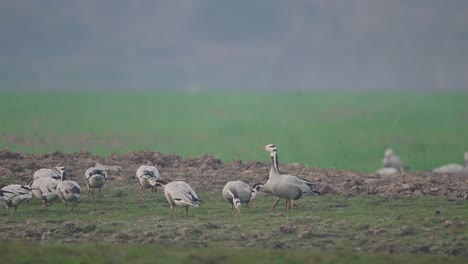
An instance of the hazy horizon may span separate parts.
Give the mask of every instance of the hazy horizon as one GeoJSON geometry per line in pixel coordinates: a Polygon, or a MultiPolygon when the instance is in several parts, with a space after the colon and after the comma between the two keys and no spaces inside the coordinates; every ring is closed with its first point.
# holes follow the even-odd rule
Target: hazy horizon
{"type": "Polygon", "coordinates": [[[188,1],[64,1],[52,0],[2,1],[0,5],[0,90],[18,89],[85,90],[95,89],[114,90],[176,89],[193,91],[206,90],[250,89],[263,90],[410,90],[425,91],[468,90],[468,1],[458,0],[439,1],[435,0],[353,0],[329,1],[325,0],[305,1],[218,1],[212,0],[188,1]]]}

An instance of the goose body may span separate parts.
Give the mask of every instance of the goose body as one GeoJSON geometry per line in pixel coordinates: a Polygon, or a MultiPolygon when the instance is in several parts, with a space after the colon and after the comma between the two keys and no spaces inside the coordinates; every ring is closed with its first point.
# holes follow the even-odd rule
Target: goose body
{"type": "Polygon", "coordinates": [[[188,209],[191,205],[196,207],[200,205],[201,201],[195,192],[190,185],[183,181],[177,181],[166,183],[161,180],[156,180],[154,185],[163,187],[165,196],[170,206],[170,215],[171,219],[172,217],[175,206],[184,207],[185,209],[185,217],[189,216],[188,215],[188,209]]]}
{"type": "Polygon", "coordinates": [[[261,190],[272,195],[277,196],[277,200],[271,209],[273,211],[281,198],[286,200],[286,204],[285,208],[291,210],[294,204],[294,201],[311,194],[320,195],[320,193],[315,187],[314,183],[311,181],[306,179],[291,175],[281,175],[278,170],[278,159],[277,150],[276,145],[270,144],[263,147],[262,146],[262,150],[270,153],[271,159],[271,166],[268,180],[261,188],[261,190]]]}
{"type": "Polygon", "coordinates": [[[405,169],[407,169],[407,167],[403,162],[400,157],[395,155],[393,149],[391,148],[387,148],[384,154],[384,157],[382,161],[384,168],[389,168],[391,167],[396,169],[402,171],[405,169]]]}
{"type": "Polygon", "coordinates": [[[27,185],[12,184],[4,187],[0,190],[0,201],[3,202],[3,203],[7,210],[7,214],[9,213],[9,209],[13,207],[15,208],[13,214],[16,212],[18,206],[32,199],[31,187],[27,185]]]}
{"type": "Polygon", "coordinates": [[[433,172],[438,173],[468,173],[468,152],[465,152],[464,155],[464,165],[456,164],[450,164],[446,165],[433,169],[433,172]]]}
{"type": "Polygon", "coordinates": [[[33,180],[36,180],[40,178],[53,178],[57,180],[64,180],[65,178],[65,168],[63,165],[59,164],[58,165],[51,169],[45,168],[40,169],[35,172],[33,176],[33,180]]]}
{"type": "Polygon", "coordinates": [[[70,210],[70,212],[75,208],[80,199],[81,193],[81,189],[79,185],[74,181],[65,180],[58,183],[56,190],[56,192],[58,196],[63,202],[66,208],[67,206],[67,202],[70,202],[74,204],[70,210]]]}
{"type": "Polygon", "coordinates": [[[32,188],[32,192],[36,198],[40,199],[43,203],[43,206],[46,207],[50,206],[54,200],[56,200],[58,196],[56,191],[57,187],[57,186],[60,182],[60,181],[53,178],[48,177],[46,178],[41,178],[34,180],[31,186],[32,188]]]}
{"type": "Polygon", "coordinates": [[[246,203],[248,208],[250,206],[257,193],[260,188],[259,184],[254,185],[254,188],[250,187],[247,183],[240,181],[229,181],[224,187],[222,191],[222,195],[227,202],[231,204],[231,210],[235,207],[238,213],[240,213],[240,209],[241,203],[246,203]]]}
{"type": "Polygon", "coordinates": [[[151,185],[153,183],[161,178],[158,169],[154,166],[142,165],[137,169],[136,174],[136,178],[139,185],[140,195],[143,189],[151,188],[152,192],[156,192],[156,190],[155,185],[151,185]]]}
{"type": "Polygon", "coordinates": [[[99,189],[99,192],[101,192],[101,188],[105,185],[108,179],[107,175],[107,171],[103,168],[99,166],[94,166],[96,167],[91,167],[86,170],[84,176],[88,191],[88,196],[92,188],[93,189],[99,189]]]}

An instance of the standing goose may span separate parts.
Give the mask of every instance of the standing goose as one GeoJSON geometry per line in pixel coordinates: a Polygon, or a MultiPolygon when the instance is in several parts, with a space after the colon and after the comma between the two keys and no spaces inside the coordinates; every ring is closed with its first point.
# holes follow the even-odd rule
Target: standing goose
{"type": "Polygon", "coordinates": [[[248,208],[249,208],[258,192],[261,187],[261,184],[256,183],[252,189],[247,183],[240,181],[230,181],[223,187],[222,194],[226,201],[231,204],[231,209],[235,208],[239,214],[240,212],[241,203],[246,203],[248,208]]]}
{"type": "Polygon", "coordinates": [[[270,153],[271,159],[271,166],[268,180],[261,188],[262,191],[272,194],[277,197],[277,200],[272,207],[270,211],[274,211],[276,206],[279,202],[281,198],[286,199],[285,210],[291,210],[294,206],[294,201],[299,199],[306,195],[314,194],[316,195],[320,195],[320,192],[315,188],[314,183],[306,179],[301,178],[296,176],[288,175],[281,175],[278,170],[278,151],[275,145],[271,144],[264,146],[261,150],[265,151],[270,153]]]}
{"type": "Polygon", "coordinates": [[[161,178],[158,169],[154,166],[142,165],[137,169],[136,174],[136,178],[139,185],[140,197],[142,194],[142,190],[145,188],[151,188],[151,189],[153,193],[157,191],[156,186],[151,183],[150,182],[151,179],[153,183],[161,178]]]}
{"type": "Polygon", "coordinates": [[[201,202],[197,195],[190,185],[183,181],[177,181],[166,183],[165,181],[159,180],[150,179],[151,183],[152,181],[155,186],[160,186],[164,189],[164,193],[167,200],[170,206],[170,217],[172,218],[175,205],[176,206],[185,207],[185,217],[188,217],[188,210],[189,206],[193,206],[198,207],[201,202]]]}
{"type": "Polygon", "coordinates": [[[32,192],[36,198],[40,199],[42,201],[43,205],[44,208],[50,206],[54,200],[56,200],[58,196],[57,195],[57,191],[56,193],[57,186],[60,182],[60,181],[50,177],[45,177],[47,178],[40,178],[33,181],[31,186],[32,188],[32,192]]]}
{"type": "Polygon", "coordinates": [[[433,172],[438,173],[457,173],[468,172],[468,152],[465,152],[464,155],[464,165],[454,164],[450,164],[446,165],[433,169],[433,172]]]}
{"type": "Polygon", "coordinates": [[[98,163],[93,167],[88,168],[85,173],[84,176],[88,191],[87,194],[88,197],[90,192],[93,194],[92,190],[90,189],[95,188],[99,189],[99,193],[101,192],[101,188],[104,186],[108,179],[106,169],[102,165],[98,163]]]}
{"type": "Polygon", "coordinates": [[[44,168],[37,170],[34,174],[33,179],[35,180],[41,178],[53,178],[57,180],[64,180],[65,176],[65,167],[61,164],[59,164],[54,167],[55,168],[50,169],[44,168]]]}
{"type": "Polygon", "coordinates": [[[15,208],[13,213],[10,215],[14,215],[16,213],[17,207],[23,203],[28,202],[32,197],[31,191],[31,187],[28,185],[11,184],[0,189],[0,201],[4,203],[5,208],[6,206],[7,214],[9,214],[9,210],[12,206],[13,207],[15,208]]]}
{"type": "Polygon", "coordinates": [[[384,157],[382,161],[384,168],[394,168],[398,170],[404,175],[404,170],[408,169],[408,168],[403,162],[400,158],[400,157],[395,155],[393,149],[391,148],[387,148],[384,154],[384,157]]]}
{"type": "Polygon", "coordinates": [[[79,185],[74,181],[65,180],[60,182],[59,182],[56,189],[56,192],[59,197],[63,202],[65,206],[66,209],[67,205],[67,202],[72,202],[73,204],[72,208],[68,211],[70,212],[75,208],[80,199],[81,191],[81,189],[79,185]]]}

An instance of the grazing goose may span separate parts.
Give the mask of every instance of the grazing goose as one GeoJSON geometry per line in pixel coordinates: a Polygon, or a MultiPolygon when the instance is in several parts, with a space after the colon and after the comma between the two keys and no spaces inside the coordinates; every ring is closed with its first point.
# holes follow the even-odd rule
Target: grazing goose
{"type": "Polygon", "coordinates": [[[450,164],[446,165],[433,169],[433,172],[438,173],[459,173],[468,172],[468,152],[465,152],[464,155],[464,164],[463,166],[458,164],[450,164]]]}
{"type": "Polygon", "coordinates": [[[29,185],[25,185],[14,184],[3,187],[0,191],[0,201],[4,203],[5,208],[6,206],[7,214],[9,214],[9,210],[12,206],[13,207],[15,208],[13,213],[10,215],[14,215],[16,213],[17,207],[23,203],[28,202],[31,198],[32,200],[31,188],[29,185]]]}
{"type": "Polygon", "coordinates": [[[270,153],[271,159],[271,166],[268,180],[262,187],[261,185],[261,190],[272,195],[277,196],[277,200],[272,207],[270,211],[274,211],[276,206],[279,202],[281,198],[286,199],[285,210],[291,210],[294,206],[294,201],[297,200],[306,195],[314,194],[316,195],[320,195],[320,192],[315,188],[314,183],[306,179],[301,178],[296,176],[288,175],[281,175],[278,170],[278,151],[275,145],[271,144],[264,146],[261,150],[265,151],[270,153]]]}
{"type": "Polygon", "coordinates": [[[65,180],[58,183],[56,190],[57,194],[59,197],[63,202],[65,206],[66,209],[67,205],[67,202],[72,202],[73,204],[72,208],[68,211],[70,212],[75,208],[80,199],[81,191],[81,189],[79,185],[74,181],[65,180]]]}
{"type": "Polygon", "coordinates": [[[87,194],[88,197],[90,192],[93,194],[94,193],[90,190],[94,188],[95,188],[99,189],[99,193],[101,192],[101,188],[104,186],[108,179],[106,169],[102,165],[98,163],[93,167],[88,168],[85,173],[84,176],[88,191],[87,194]]]}
{"type": "Polygon", "coordinates": [[[394,168],[398,170],[404,175],[404,170],[408,169],[408,168],[402,161],[399,156],[396,156],[392,148],[387,148],[384,154],[384,157],[382,161],[384,168],[390,168],[390,167],[394,168]]]}
{"type": "Polygon", "coordinates": [[[222,194],[226,201],[231,204],[231,209],[235,208],[239,214],[240,212],[241,203],[246,203],[248,208],[249,208],[254,199],[258,192],[261,187],[261,184],[255,184],[252,189],[247,183],[240,181],[230,181],[223,187],[222,194]]]}
{"type": "Polygon", "coordinates": [[[150,182],[151,178],[153,183],[161,178],[158,169],[154,166],[141,165],[137,170],[136,174],[136,178],[139,185],[140,197],[142,193],[143,188],[151,188],[151,189],[153,193],[157,191],[156,186],[151,184],[150,182]]]}
{"type": "Polygon", "coordinates": [[[65,167],[61,164],[59,164],[54,167],[55,168],[50,169],[44,168],[37,170],[34,174],[33,179],[35,180],[41,178],[53,178],[57,180],[64,180],[65,176],[65,167]]]}
{"type": "Polygon", "coordinates": [[[42,201],[43,205],[44,208],[50,206],[54,200],[56,200],[58,196],[57,195],[57,191],[56,193],[57,186],[60,182],[60,181],[53,178],[47,177],[45,178],[40,178],[33,181],[31,186],[32,188],[32,192],[36,198],[40,199],[42,201]]]}
{"type": "Polygon", "coordinates": [[[176,181],[168,183],[164,181],[151,179],[149,180],[154,183],[151,185],[160,186],[164,189],[164,193],[166,198],[170,205],[170,217],[172,218],[174,207],[176,206],[185,207],[185,217],[188,217],[188,207],[193,206],[197,207],[201,202],[197,195],[190,185],[183,181],[176,181]]]}

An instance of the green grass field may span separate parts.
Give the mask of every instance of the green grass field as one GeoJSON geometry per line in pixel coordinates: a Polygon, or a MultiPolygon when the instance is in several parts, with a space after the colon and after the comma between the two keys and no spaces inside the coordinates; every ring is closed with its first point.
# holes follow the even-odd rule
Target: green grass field
{"type": "MultiPolygon", "coordinates": [[[[59,151],[67,152],[86,151],[102,155],[141,150],[152,150],[164,153],[176,153],[185,157],[198,156],[208,153],[225,161],[240,160],[265,160],[265,154],[259,151],[261,145],[274,142],[280,149],[280,163],[299,163],[322,168],[337,167],[341,169],[369,172],[379,169],[385,148],[391,145],[413,170],[428,170],[446,163],[463,163],[463,152],[468,150],[468,93],[431,93],[323,92],[253,93],[229,92],[206,92],[195,94],[180,92],[2,92],[0,96],[0,146],[16,151],[39,153],[59,151]]],[[[237,216],[221,198],[219,193],[200,193],[205,203],[202,207],[191,210],[192,218],[182,219],[182,210],[176,210],[175,220],[168,219],[168,205],[159,192],[154,202],[147,193],[146,204],[141,204],[130,186],[111,186],[100,199],[85,198],[72,214],[64,214],[62,204],[56,204],[44,211],[36,198],[18,209],[17,215],[8,218],[1,214],[0,256],[5,263],[61,262],[66,263],[121,263],[131,261],[137,263],[398,263],[465,263],[467,259],[448,255],[466,254],[468,231],[468,210],[466,201],[453,201],[443,197],[400,198],[392,199],[375,196],[346,198],[338,196],[308,197],[301,201],[293,212],[267,212],[275,198],[261,195],[255,203],[254,209],[237,216]],[[285,250],[270,249],[276,247],[289,249],[285,250]]]]}
{"type": "Polygon", "coordinates": [[[191,208],[189,218],[183,219],[183,209],[177,207],[173,219],[169,219],[169,207],[161,192],[153,196],[145,191],[145,203],[140,202],[136,191],[123,186],[109,186],[100,196],[85,198],[72,213],[65,213],[62,203],[57,203],[46,209],[35,199],[19,208],[16,215],[7,218],[2,211],[1,222],[0,256],[5,263],[36,263],[40,262],[57,263],[123,263],[130,260],[140,263],[158,262],[163,263],[341,263],[395,263],[403,261],[407,263],[445,263],[463,263],[467,258],[451,256],[457,250],[462,254],[468,245],[466,238],[468,227],[463,219],[468,219],[468,204],[463,201],[452,201],[444,198],[428,197],[413,199],[406,198],[390,199],[376,196],[345,198],[337,196],[308,197],[298,202],[298,207],[289,213],[279,209],[274,214],[268,211],[275,198],[270,196],[259,195],[250,210],[243,208],[240,216],[231,210],[219,193],[207,192],[198,193],[204,202],[200,208],[191,208]],[[280,250],[271,248],[285,248],[290,250],[280,250]]]}
{"type": "Polygon", "coordinates": [[[86,150],[96,154],[120,153],[144,149],[168,153],[176,153],[185,157],[201,155],[207,153],[226,161],[237,160],[262,160],[262,155],[258,150],[261,145],[273,143],[279,146],[281,163],[299,163],[322,168],[337,167],[342,169],[369,172],[379,169],[385,148],[391,145],[413,170],[428,170],[447,163],[463,163],[463,151],[468,150],[468,103],[468,93],[354,92],[292,92],[278,93],[207,92],[196,94],[177,92],[6,92],[0,93],[0,146],[16,151],[37,153],[59,151],[70,152],[86,150]]]}

